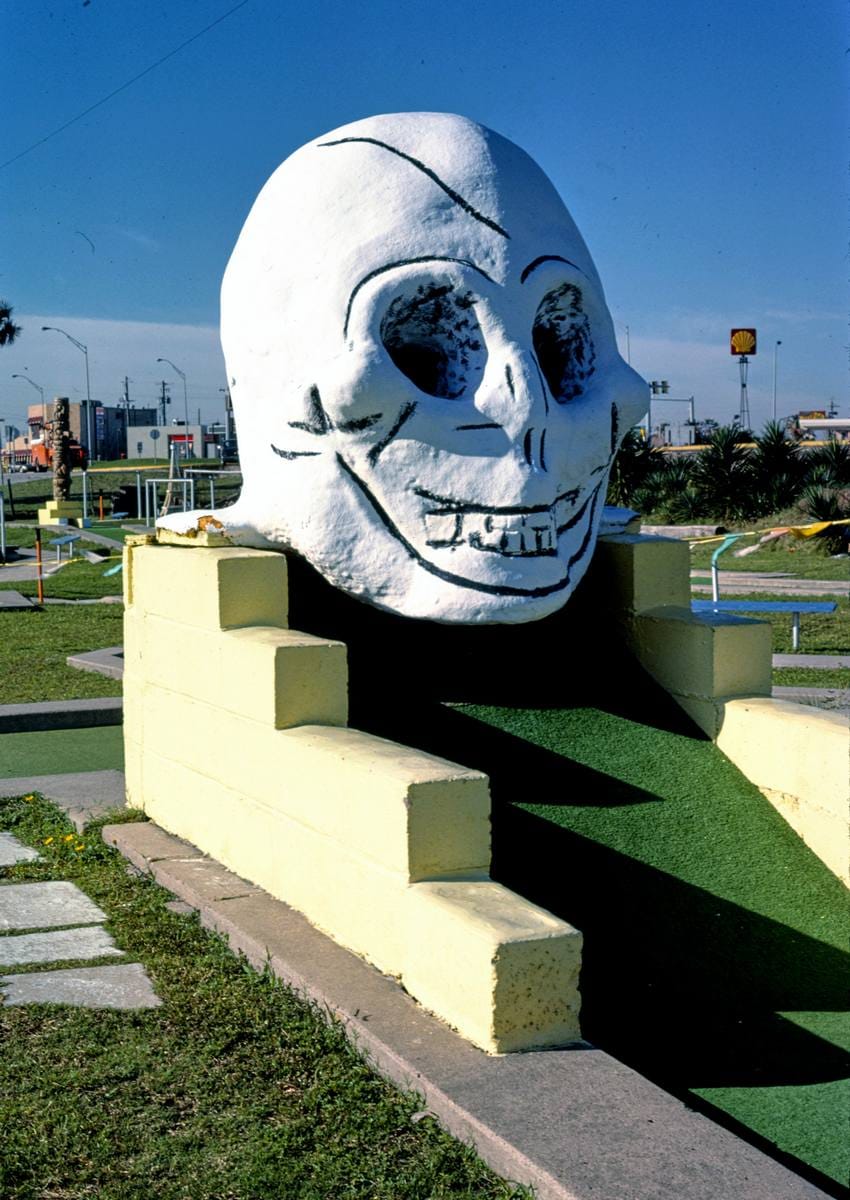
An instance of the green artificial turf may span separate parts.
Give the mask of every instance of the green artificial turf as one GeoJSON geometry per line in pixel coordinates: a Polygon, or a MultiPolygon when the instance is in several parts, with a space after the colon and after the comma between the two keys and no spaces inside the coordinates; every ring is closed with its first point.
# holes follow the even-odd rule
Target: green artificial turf
{"type": "Polygon", "coordinates": [[[94,827],[82,839],[53,807],[34,797],[0,802],[0,826],[40,849],[44,861],[0,870],[6,881],[70,879],[104,910],[117,945],[145,967],[163,1004],[159,1009],[136,1011],[95,1010],[46,1004],[0,1008],[0,1195],[6,1200],[275,1200],[279,1198],[361,1200],[506,1200],[528,1194],[495,1177],[470,1150],[444,1133],[424,1110],[421,1099],[385,1084],[358,1056],[341,1031],[267,974],[258,974],[191,916],[168,912],[169,894],[147,878],[128,874],[125,859],[105,845],[94,827]]]}
{"type": "Polygon", "coordinates": [[[123,644],[123,606],[119,604],[93,604],[89,605],[49,605],[44,608],[0,612],[0,703],[6,704],[120,695],[121,681],[66,666],[66,657],[71,654],[123,644]]]}
{"type": "Polygon", "coordinates": [[[123,732],[120,724],[76,729],[29,732],[0,735],[0,778],[8,778],[108,770],[123,770],[123,732]]]}
{"type": "Polygon", "coordinates": [[[494,779],[496,862],[510,884],[573,921],[586,935],[582,982],[584,1029],[589,1038],[678,1092],[692,1095],[829,1179],[845,1182],[850,1175],[850,1152],[845,1125],[846,1108],[835,1104],[848,1088],[848,1019],[835,1011],[846,1006],[850,920],[846,890],[797,837],[761,795],[714,746],[667,718],[649,689],[641,718],[594,707],[542,709],[465,705],[454,711],[502,731],[512,741],[518,767],[526,746],[537,748],[528,782],[519,792],[494,779]]]}

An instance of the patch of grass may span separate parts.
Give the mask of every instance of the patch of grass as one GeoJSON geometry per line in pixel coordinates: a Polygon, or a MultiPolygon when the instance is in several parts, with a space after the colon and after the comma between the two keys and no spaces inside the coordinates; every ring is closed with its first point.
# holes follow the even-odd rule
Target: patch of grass
{"type": "MultiPolygon", "coordinates": [[[[831,558],[826,552],[824,544],[817,540],[783,538],[741,558],[735,557],[736,546],[724,553],[719,560],[720,570],[725,571],[760,572],[786,572],[804,579],[849,581],[850,577],[850,558],[831,558]]],[[[710,572],[711,557],[720,542],[693,544],[691,552],[691,568],[702,570],[708,576],[710,572]]],[[[738,545],[742,547],[752,544],[754,539],[742,539],[738,545]]]]}
{"type": "Polygon", "coordinates": [[[773,683],[778,686],[814,688],[850,689],[850,670],[846,669],[825,670],[817,668],[776,668],[773,672],[773,683]]]}
{"type": "MultiPolygon", "coordinates": [[[[102,491],[106,516],[111,514],[111,495],[121,487],[126,486],[136,489],[136,475],[141,472],[143,493],[145,478],[167,478],[169,465],[161,460],[158,464],[148,467],[128,467],[126,461],[109,468],[92,469],[88,474],[89,515],[98,513],[98,496],[102,491]]],[[[7,507],[7,518],[22,521],[37,521],[37,509],[52,499],[52,477],[46,474],[35,480],[13,483],[14,513],[7,507]]],[[[221,506],[233,502],[241,490],[241,475],[231,473],[231,468],[226,468],[225,472],[217,475],[215,481],[216,505],[221,506]]],[[[71,476],[71,500],[82,502],[82,473],[74,470],[71,476]]],[[[196,484],[196,501],[199,507],[208,501],[208,484],[199,480],[196,484]]],[[[199,460],[193,466],[197,469],[208,469],[205,461],[199,460]]],[[[159,493],[161,499],[164,490],[160,486],[159,493]]]]}
{"type": "MultiPolygon", "coordinates": [[[[69,599],[73,600],[96,599],[106,596],[120,596],[122,592],[122,571],[108,577],[104,572],[121,561],[116,551],[112,556],[107,555],[101,563],[94,564],[82,559],[75,559],[65,563],[60,570],[43,576],[43,591],[46,599],[69,599]]],[[[33,598],[37,597],[37,581],[32,580],[4,583],[0,573],[0,589],[17,591],[26,596],[33,598]]]]}
{"type": "Polygon", "coordinates": [[[24,703],[60,699],[78,699],[121,694],[121,681],[67,667],[65,660],[69,654],[123,644],[123,605],[48,605],[44,609],[0,612],[0,703],[24,703]]]}
{"type": "Polygon", "coordinates": [[[379,1079],[355,1053],[338,1027],[329,1024],[269,975],[260,975],[230,953],[221,940],[202,930],[196,918],[172,914],[164,908],[169,895],[146,878],[129,877],[123,860],[89,828],[81,852],[63,838],[73,830],[55,810],[38,798],[0,803],[0,825],[41,850],[48,861],[9,869],[13,880],[70,879],[106,911],[117,944],[146,968],[164,1005],[154,1011],[118,1012],[43,1005],[0,1009],[5,1048],[0,1060],[0,1192],[6,1200],[30,1200],[48,1195],[77,1200],[97,1195],[105,1200],[224,1200],[338,1197],[342,1200],[437,1200],[448,1197],[502,1200],[527,1194],[493,1176],[471,1151],[445,1134],[429,1119],[414,1121],[422,1100],[400,1093],[379,1079]]]}

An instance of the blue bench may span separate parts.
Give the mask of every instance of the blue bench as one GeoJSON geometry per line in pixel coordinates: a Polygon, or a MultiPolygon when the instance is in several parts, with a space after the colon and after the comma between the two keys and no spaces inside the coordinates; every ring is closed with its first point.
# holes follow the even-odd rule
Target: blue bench
{"type": "Polygon", "coordinates": [[[805,613],[833,613],[837,606],[836,601],[759,601],[737,600],[692,600],[691,606],[694,613],[736,613],[740,614],[769,613],[790,613],[792,617],[792,650],[797,651],[800,647],[800,614],[805,613]]]}
{"type": "Polygon", "coordinates": [[[50,541],[49,545],[56,548],[57,562],[61,561],[61,551],[63,546],[68,546],[68,554],[69,558],[73,558],[74,547],[74,543],[80,539],[80,534],[68,534],[50,541]]]}

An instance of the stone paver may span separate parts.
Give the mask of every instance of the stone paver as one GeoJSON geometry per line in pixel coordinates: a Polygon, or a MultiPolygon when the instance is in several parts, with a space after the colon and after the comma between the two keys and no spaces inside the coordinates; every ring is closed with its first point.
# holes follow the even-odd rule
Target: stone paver
{"type": "Polygon", "coordinates": [[[0,966],[5,967],[66,961],[120,956],[124,953],[117,948],[111,936],[101,926],[87,926],[78,928],[0,937],[0,966]]]}
{"type": "Polygon", "coordinates": [[[0,832],[0,867],[14,865],[18,863],[38,861],[40,857],[38,851],[25,845],[8,832],[0,832]]]}
{"type": "Polygon", "coordinates": [[[4,1004],[8,1006],[45,1003],[64,1004],[88,1008],[141,1009],[158,1007],[163,1003],[155,992],[141,964],[134,963],[124,965],[75,968],[0,976],[0,989],[4,989],[4,1004]]]}
{"type": "Polygon", "coordinates": [[[61,881],[0,885],[0,930],[48,928],[97,923],[107,920],[105,913],[95,904],[73,883],[61,881]]]}

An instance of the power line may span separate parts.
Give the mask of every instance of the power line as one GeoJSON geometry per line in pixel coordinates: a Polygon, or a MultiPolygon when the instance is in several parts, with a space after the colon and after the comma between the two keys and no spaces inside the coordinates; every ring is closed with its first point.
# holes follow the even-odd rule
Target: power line
{"type": "Polygon", "coordinates": [[[219,17],[133,77],[74,117],[35,142],[19,153],[0,165],[1,170],[14,163],[88,115],[134,84],[212,29],[239,9],[245,6],[250,0],[242,0],[219,17]]]}

